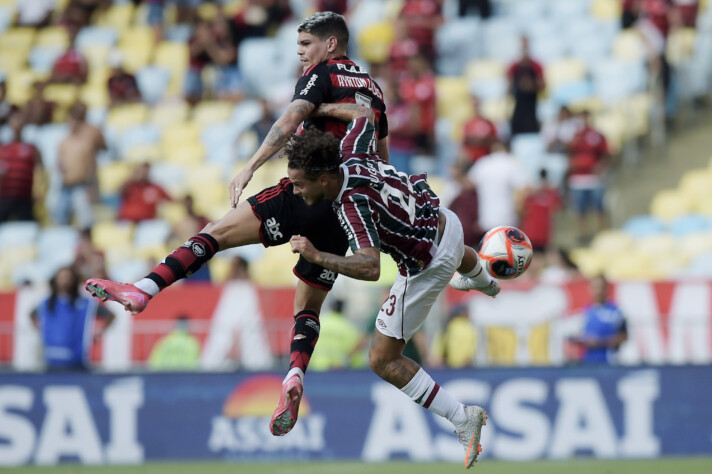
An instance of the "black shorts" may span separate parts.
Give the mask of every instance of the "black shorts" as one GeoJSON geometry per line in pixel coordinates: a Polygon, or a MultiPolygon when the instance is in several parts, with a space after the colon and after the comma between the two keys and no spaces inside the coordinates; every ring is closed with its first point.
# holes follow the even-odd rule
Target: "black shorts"
{"type": "MultiPolygon", "coordinates": [[[[339,223],[331,201],[325,201],[310,207],[302,198],[293,194],[293,187],[288,178],[283,178],[277,185],[266,189],[248,199],[254,213],[261,220],[260,233],[260,240],[265,247],[280,245],[288,242],[293,235],[306,236],[318,250],[344,256],[349,246],[347,238],[339,223]]],[[[294,270],[295,275],[310,286],[329,291],[333,286],[337,273],[310,262],[300,256],[294,270]]]]}

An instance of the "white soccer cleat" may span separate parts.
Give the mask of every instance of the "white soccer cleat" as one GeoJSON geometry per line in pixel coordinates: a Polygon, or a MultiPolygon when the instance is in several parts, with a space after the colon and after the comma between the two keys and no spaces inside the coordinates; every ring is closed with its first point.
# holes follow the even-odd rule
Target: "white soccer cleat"
{"type": "Polygon", "coordinates": [[[467,423],[463,429],[455,432],[459,439],[465,450],[465,457],[464,464],[467,469],[471,468],[477,461],[477,457],[482,450],[480,443],[481,428],[486,425],[487,413],[482,407],[476,406],[466,406],[465,410],[468,419],[467,423]]]}
{"type": "Polygon", "coordinates": [[[449,283],[450,286],[460,291],[476,290],[488,296],[495,297],[500,292],[501,288],[498,282],[493,279],[485,285],[478,285],[473,279],[464,276],[458,273],[456,273],[452,278],[449,283]]]}

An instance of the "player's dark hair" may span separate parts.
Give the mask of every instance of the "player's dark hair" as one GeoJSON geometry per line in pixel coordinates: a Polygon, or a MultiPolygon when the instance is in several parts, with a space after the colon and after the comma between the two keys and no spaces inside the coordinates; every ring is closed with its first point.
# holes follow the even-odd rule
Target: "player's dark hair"
{"type": "Polygon", "coordinates": [[[72,278],[68,295],[70,299],[71,306],[74,307],[75,303],[79,298],[79,288],[80,276],[75,266],[66,266],[59,268],[49,281],[50,289],[50,296],[48,299],[48,309],[52,312],[55,310],[56,302],[60,294],[57,281],[57,278],[60,273],[64,271],[69,271],[72,278]]]}
{"type": "Polygon", "coordinates": [[[285,146],[285,152],[288,159],[288,168],[303,170],[306,178],[312,180],[316,179],[322,172],[337,173],[342,160],[340,154],[340,140],[330,132],[323,132],[315,128],[310,128],[300,135],[293,134],[285,146]]]}
{"type": "Polygon", "coordinates": [[[338,44],[338,48],[345,51],[348,45],[349,37],[349,31],[343,16],[333,12],[325,11],[327,12],[317,12],[304,19],[297,29],[298,32],[305,32],[316,36],[322,40],[325,40],[331,36],[336,37],[338,44]]]}

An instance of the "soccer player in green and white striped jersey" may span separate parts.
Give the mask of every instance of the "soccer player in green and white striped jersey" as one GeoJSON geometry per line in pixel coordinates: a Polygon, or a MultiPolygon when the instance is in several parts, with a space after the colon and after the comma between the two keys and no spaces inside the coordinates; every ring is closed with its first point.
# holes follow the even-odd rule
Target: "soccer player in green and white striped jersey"
{"type": "Polygon", "coordinates": [[[482,268],[475,250],[464,245],[462,225],[456,215],[440,205],[439,199],[429,186],[424,175],[410,176],[400,172],[368,151],[375,137],[372,111],[354,104],[322,104],[314,113],[350,122],[346,135],[340,141],[330,134],[312,129],[290,139],[285,149],[288,160],[288,172],[295,194],[312,206],[330,199],[354,254],[346,257],[317,250],[305,236],[293,236],[290,241],[293,251],[313,263],[353,278],[376,281],[380,274],[380,251],[392,255],[399,268],[399,274],[378,316],[369,354],[370,365],[376,374],[398,388],[418,404],[451,421],[466,452],[465,467],[472,467],[481,449],[479,443],[481,428],[486,422],[486,410],[477,406],[465,407],[439,386],[418,364],[402,355],[405,344],[422,325],[437,297],[448,284],[462,290],[474,289],[494,297],[499,291],[499,284],[482,268]]]}

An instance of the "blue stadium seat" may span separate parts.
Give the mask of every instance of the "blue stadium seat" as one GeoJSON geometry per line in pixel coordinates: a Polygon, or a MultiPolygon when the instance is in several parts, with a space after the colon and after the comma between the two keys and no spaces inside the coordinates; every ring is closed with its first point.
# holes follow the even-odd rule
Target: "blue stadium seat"
{"type": "Polygon", "coordinates": [[[64,53],[64,50],[59,48],[48,46],[40,46],[33,48],[29,55],[28,60],[29,64],[33,71],[39,74],[45,74],[51,71],[56,59],[64,53]]]}
{"type": "Polygon", "coordinates": [[[139,145],[154,145],[160,143],[162,132],[160,128],[154,124],[147,123],[127,128],[127,129],[120,133],[120,138],[117,142],[119,154],[122,156],[132,147],[139,145]]]}
{"type": "Polygon", "coordinates": [[[67,124],[49,124],[42,127],[40,132],[38,135],[37,146],[41,153],[44,166],[48,169],[54,169],[56,166],[59,144],[68,134],[69,130],[67,124]]]}
{"type": "Polygon", "coordinates": [[[0,224],[0,242],[2,242],[4,250],[17,246],[22,246],[33,245],[35,242],[39,233],[39,225],[35,222],[25,221],[27,222],[17,221],[0,224]]]}
{"type": "Polygon", "coordinates": [[[259,101],[253,100],[244,100],[235,106],[230,122],[234,128],[235,133],[239,135],[261,119],[263,112],[262,106],[259,101]]]}
{"type": "Polygon", "coordinates": [[[55,268],[70,263],[74,260],[76,253],[76,249],[79,239],[79,234],[77,230],[70,226],[56,226],[43,229],[39,235],[37,243],[37,260],[46,263],[55,268]]]}
{"type": "Polygon", "coordinates": [[[151,270],[147,262],[142,259],[127,259],[110,266],[107,270],[110,279],[121,282],[131,282],[139,280],[147,274],[151,270]]]}
{"type": "Polygon", "coordinates": [[[143,100],[147,103],[152,105],[164,98],[169,84],[171,80],[171,72],[166,68],[158,66],[147,66],[138,70],[136,74],[137,83],[142,95],[143,100]]]}
{"type": "Polygon", "coordinates": [[[108,26],[87,26],[82,28],[76,38],[76,46],[80,51],[86,47],[100,45],[111,47],[116,45],[119,37],[117,30],[115,28],[108,26]]]}
{"type": "Polygon", "coordinates": [[[661,220],[656,217],[649,215],[640,215],[629,218],[622,227],[623,230],[628,233],[637,238],[641,238],[659,234],[666,231],[666,226],[661,220]]]}
{"type": "Polygon", "coordinates": [[[133,245],[138,248],[147,246],[164,245],[173,231],[169,222],[161,219],[153,219],[151,220],[145,220],[138,223],[134,232],[133,245]]]}
{"type": "Polygon", "coordinates": [[[691,234],[703,232],[712,229],[712,223],[708,217],[694,214],[677,217],[670,225],[671,231],[678,237],[683,237],[691,234]]]}
{"type": "Polygon", "coordinates": [[[558,106],[569,105],[575,102],[590,98],[593,94],[593,88],[591,84],[588,80],[579,81],[570,83],[562,84],[554,89],[551,94],[553,100],[558,106]]]}
{"type": "Polygon", "coordinates": [[[471,60],[480,57],[482,53],[482,49],[479,41],[472,41],[479,36],[481,29],[481,22],[476,18],[465,18],[449,21],[436,31],[435,42],[437,54],[437,67],[439,74],[446,75],[459,75],[463,73],[464,66],[471,60]]]}
{"type": "Polygon", "coordinates": [[[218,149],[227,146],[231,146],[233,142],[237,139],[237,133],[235,133],[235,126],[231,122],[226,123],[219,123],[204,128],[199,138],[209,155],[212,149],[218,149]]]}

